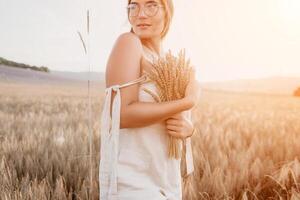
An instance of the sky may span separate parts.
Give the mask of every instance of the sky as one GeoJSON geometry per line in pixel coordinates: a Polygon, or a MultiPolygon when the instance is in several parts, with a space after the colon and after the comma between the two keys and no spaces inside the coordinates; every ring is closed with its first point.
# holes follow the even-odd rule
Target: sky
{"type": "MultiPolygon", "coordinates": [[[[163,44],[165,50],[171,49],[175,55],[180,49],[185,48],[187,56],[196,68],[199,81],[212,81],[266,77],[271,76],[300,76],[300,0],[192,0],[188,1],[174,0],[175,12],[170,30],[163,44]]],[[[107,1],[101,0],[29,0],[23,1],[11,0],[0,0],[0,57],[36,66],[47,66],[50,70],[71,71],[90,71],[104,72],[109,54],[115,41],[120,34],[130,30],[130,25],[126,16],[126,0],[111,0],[107,1]],[[89,56],[85,55],[77,30],[81,32],[89,50],[89,56]],[[88,8],[90,15],[90,31],[89,38],[86,32],[86,12],[88,8]]]]}

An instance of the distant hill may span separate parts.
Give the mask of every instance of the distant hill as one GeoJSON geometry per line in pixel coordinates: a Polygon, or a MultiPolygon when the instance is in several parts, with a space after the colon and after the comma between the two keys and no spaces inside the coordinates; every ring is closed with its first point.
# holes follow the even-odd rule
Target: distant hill
{"type": "Polygon", "coordinates": [[[104,73],[102,72],[77,72],[59,71],[53,71],[53,69],[50,73],[56,76],[58,76],[64,78],[72,79],[77,80],[89,80],[98,82],[99,81],[101,82],[105,80],[104,73]]]}
{"type": "Polygon", "coordinates": [[[204,82],[201,84],[203,88],[211,90],[217,90],[234,92],[253,93],[275,94],[292,95],[297,88],[300,87],[300,77],[266,77],[268,78],[252,79],[247,79],[235,80],[215,82],[204,82]]]}
{"type": "MultiPolygon", "coordinates": [[[[43,72],[39,71],[35,71],[28,69],[19,68],[11,67],[3,65],[0,65],[0,81],[11,82],[27,83],[36,84],[82,84],[86,84],[88,80],[88,77],[87,72],[68,72],[52,71],[48,73],[43,72]]],[[[100,83],[105,80],[102,78],[104,77],[103,73],[95,72],[91,72],[91,74],[90,81],[100,83]]]]}
{"type": "Polygon", "coordinates": [[[38,71],[44,72],[48,72],[50,71],[47,67],[41,66],[42,67],[32,66],[27,64],[15,62],[10,60],[8,60],[4,58],[0,57],[0,65],[3,65],[13,67],[27,69],[38,71]]]}
{"type": "MultiPolygon", "coordinates": [[[[85,86],[88,80],[97,85],[103,86],[105,81],[105,77],[103,72],[91,72],[89,77],[88,72],[79,72],[57,71],[51,71],[48,73],[26,69],[10,67],[4,65],[0,65],[0,81],[11,82],[29,83],[36,84],[68,84],[77,85],[79,84],[85,86]]],[[[230,81],[210,82],[200,82],[201,89],[206,90],[220,92],[248,93],[271,94],[289,95],[293,95],[294,91],[300,86],[300,77],[271,77],[267,78],[256,79],[234,80],[230,81]]]]}

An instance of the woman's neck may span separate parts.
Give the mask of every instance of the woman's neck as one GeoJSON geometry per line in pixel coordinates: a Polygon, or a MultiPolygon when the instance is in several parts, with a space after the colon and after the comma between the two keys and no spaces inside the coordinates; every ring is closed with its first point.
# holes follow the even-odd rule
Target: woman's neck
{"type": "Polygon", "coordinates": [[[160,55],[161,49],[161,39],[159,38],[155,38],[157,39],[147,39],[141,40],[142,44],[148,48],[152,51],[156,53],[158,55],[160,55]]]}

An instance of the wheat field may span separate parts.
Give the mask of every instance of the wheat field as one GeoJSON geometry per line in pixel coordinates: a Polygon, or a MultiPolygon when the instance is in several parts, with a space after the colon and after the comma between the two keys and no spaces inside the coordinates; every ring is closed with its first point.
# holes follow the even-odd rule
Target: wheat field
{"type": "MultiPolygon", "coordinates": [[[[276,95],[241,94],[237,93],[216,92],[203,90],[200,100],[193,112],[197,133],[192,137],[195,169],[194,175],[184,181],[184,200],[213,199],[300,199],[300,98],[276,95]]],[[[11,83],[0,83],[0,199],[98,199],[98,180],[100,117],[103,100],[103,87],[94,85],[91,90],[93,142],[93,175],[91,188],[88,133],[88,101],[86,85],[81,86],[43,85],[31,85],[11,83]]]]}

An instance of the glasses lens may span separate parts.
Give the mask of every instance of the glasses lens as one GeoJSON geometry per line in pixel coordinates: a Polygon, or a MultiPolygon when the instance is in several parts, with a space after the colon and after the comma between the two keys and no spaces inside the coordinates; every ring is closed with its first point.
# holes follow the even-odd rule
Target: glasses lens
{"type": "Polygon", "coordinates": [[[129,14],[129,16],[137,16],[137,15],[139,11],[139,6],[136,4],[129,4],[127,7],[129,14]]]}
{"type": "Polygon", "coordinates": [[[145,5],[145,14],[151,17],[152,16],[153,16],[157,13],[158,9],[158,4],[156,3],[149,3],[145,5]]]}

